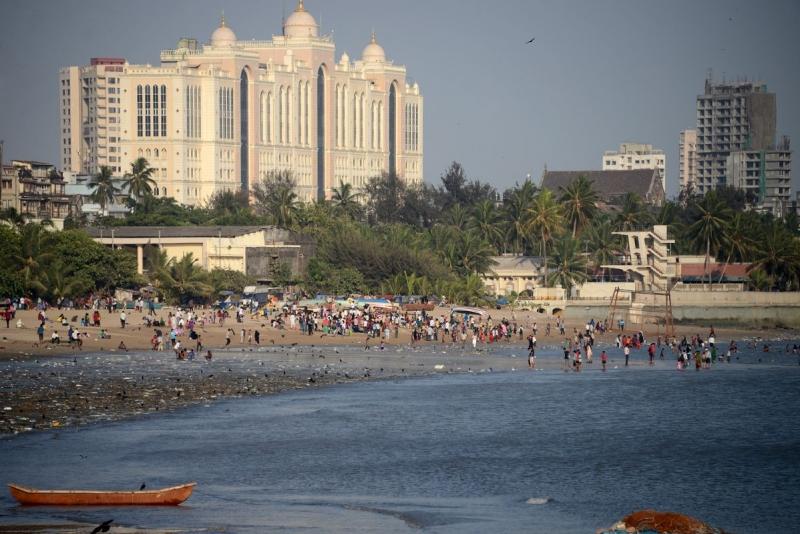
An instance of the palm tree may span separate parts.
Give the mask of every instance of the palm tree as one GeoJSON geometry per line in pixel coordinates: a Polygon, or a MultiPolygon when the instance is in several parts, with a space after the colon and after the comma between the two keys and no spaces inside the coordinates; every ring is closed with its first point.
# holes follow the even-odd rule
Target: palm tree
{"type": "MultiPolygon", "coordinates": [[[[593,262],[595,270],[600,269],[602,265],[613,263],[616,257],[620,252],[622,248],[620,242],[619,236],[614,235],[611,223],[608,219],[604,218],[596,222],[583,234],[588,249],[592,252],[593,262]]],[[[602,273],[605,275],[605,268],[602,273]]]]}
{"type": "Polygon", "coordinates": [[[494,246],[496,251],[500,249],[498,245],[502,242],[503,234],[500,222],[500,215],[493,201],[487,199],[475,205],[473,209],[472,217],[470,221],[470,227],[476,231],[484,240],[494,246]]]}
{"type": "Polygon", "coordinates": [[[177,301],[182,302],[195,297],[205,298],[212,294],[213,288],[208,281],[208,273],[198,266],[197,262],[192,253],[188,253],[176,262],[174,257],[168,264],[168,268],[162,271],[159,276],[165,290],[173,296],[177,301]]]}
{"type": "Polygon", "coordinates": [[[567,221],[571,223],[572,227],[572,238],[576,237],[578,229],[584,227],[593,218],[597,211],[597,206],[598,196],[592,185],[592,181],[588,180],[585,176],[581,175],[566,187],[560,187],[561,194],[559,199],[562,203],[565,217],[567,221]]]}
{"type": "Polygon", "coordinates": [[[363,208],[359,201],[361,194],[353,192],[352,184],[348,183],[344,183],[340,181],[338,188],[334,188],[332,193],[331,202],[334,208],[341,213],[346,215],[355,220],[360,220],[363,215],[363,208]]]}
{"type": "Polygon", "coordinates": [[[717,197],[716,193],[712,190],[693,205],[697,215],[694,223],[689,226],[687,233],[689,238],[699,247],[704,246],[705,252],[704,270],[708,276],[709,290],[711,283],[711,275],[708,268],[712,252],[716,253],[719,249],[731,215],[731,211],[724,202],[717,197]]]}
{"type": "Polygon", "coordinates": [[[290,228],[297,220],[299,212],[299,202],[296,193],[288,187],[284,187],[277,190],[270,203],[270,213],[274,221],[275,225],[281,228],[290,228]]]}
{"type": "Polygon", "coordinates": [[[722,283],[727,268],[732,258],[736,258],[742,260],[749,255],[753,249],[755,244],[750,236],[750,230],[749,226],[741,212],[734,214],[726,228],[724,229],[722,242],[723,248],[727,248],[728,252],[722,272],[717,283],[722,283]]]}
{"type": "Polygon", "coordinates": [[[93,190],[90,196],[92,201],[99,203],[102,211],[106,212],[106,207],[109,203],[114,204],[115,196],[119,193],[119,189],[114,183],[111,169],[106,166],[102,166],[99,173],[93,179],[90,183],[90,186],[93,190]]]}
{"type": "Polygon", "coordinates": [[[156,181],[151,177],[155,171],[144,157],[140,157],[131,163],[131,171],[125,175],[125,187],[129,195],[137,202],[145,198],[152,196],[152,190],[156,185],[156,181]]]}
{"type": "Polygon", "coordinates": [[[515,188],[507,197],[504,204],[505,218],[507,222],[506,241],[512,245],[512,251],[517,254],[524,254],[530,235],[530,210],[535,198],[535,188],[530,181],[525,181],[522,186],[515,188]]]}
{"type": "Polygon", "coordinates": [[[754,271],[761,270],[772,280],[772,285],[781,290],[787,290],[795,288],[800,284],[800,244],[782,224],[773,220],[766,230],[762,239],[756,248],[754,260],[750,267],[751,277],[754,271]]]}
{"type": "Polygon", "coordinates": [[[554,268],[547,279],[548,285],[554,285],[557,281],[565,289],[568,298],[570,296],[571,288],[575,285],[584,283],[587,279],[586,268],[586,258],[580,253],[580,242],[567,235],[558,240],[552,251],[553,254],[548,263],[554,268]]]}
{"type": "Polygon", "coordinates": [[[463,208],[461,204],[454,204],[445,215],[443,222],[455,228],[460,231],[465,231],[469,224],[469,213],[463,208]]]}
{"type": "Polygon", "coordinates": [[[44,267],[53,257],[53,253],[49,249],[50,236],[42,225],[31,223],[23,226],[20,231],[20,253],[14,257],[14,263],[17,267],[26,290],[32,291],[38,294],[46,293],[46,286],[43,282],[43,273],[44,267]]]}
{"type": "Polygon", "coordinates": [[[548,272],[547,249],[548,244],[561,228],[563,223],[563,218],[560,207],[553,194],[549,189],[543,189],[538,194],[534,200],[529,210],[530,216],[529,223],[532,233],[537,234],[540,238],[540,250],[544,260],[543,262],[545,270],[544,276],[546,285],[548,282],[548,272]]]}
{"type": "Polygon", "coordinates": [[[89,283],[86,279],[78,277],[67,277],[64,273],[64,266],[61,261],[54,261],[43,274],[43,279],[46,283],[48,294],[54,303],[58,303],[60,300],[78,295],[85,291],[88,287],[89,283]]]}
{"type": "Polygon", "coordinates": [[[491,258],[493,251],[490,245],[473,232],[462,232],[457,240],[451,244],[454,245],[449,249],[453,255],[454,262],[453,266],[463,274],[476,273],[485,273],[494,262],[491,258]]]}
{"type": "Polygon", "coordinates": [[[12,207],[0,210],[0,220],[3,220],[19,228],[25,225],[27,221],[27,215],[18,213],[16,209],[12,207]]]}
{"type": "Polygon", "coordinates": [[[484,303],[485,287],[483,280],[479,274],[471,274],[466,277],[458,281],[453,293],[458,301],[465,305],[478,305],[484,303]]]}
{"type": "Polygon", "coordinates": [[[640,197],[634,193],[629,192],[624,196],[621,210],[617,216],[617,223],[623,231],[628,231],[636,227],[641,226],[647,223],[649,217],[645,211],[640,197]]]}

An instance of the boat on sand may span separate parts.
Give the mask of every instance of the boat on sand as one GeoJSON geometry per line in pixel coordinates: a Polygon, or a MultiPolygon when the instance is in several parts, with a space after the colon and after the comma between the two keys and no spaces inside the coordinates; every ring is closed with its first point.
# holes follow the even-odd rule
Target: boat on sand
{"type": "Polygon", "coordinates": [[[83,490],[43,490],[31,488],[9,483],[8,486],[12,495],[20,504],[27,505],[69,506],[76,505],[90,506],[121,505],[178,505],[188,499],[197,483],[193,482],[186,484],[165,488],[127,491],[83,490]]]}

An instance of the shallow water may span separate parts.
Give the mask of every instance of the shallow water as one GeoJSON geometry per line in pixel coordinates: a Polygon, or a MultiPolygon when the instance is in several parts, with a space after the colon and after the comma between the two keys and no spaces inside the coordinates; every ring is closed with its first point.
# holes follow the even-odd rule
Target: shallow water
{"type": "Polygon", "coordinates": [[[634,509],[650,507],[687,513],[739,534],[795,532],[800,520],[800,420],[796,412],[800,394],[800,371],[796,357],[757,363],[758,354],[743,355],[739,363],[717,365],[712,371],[676,371],[670,359],[651,367],[599,371],[597,362],[581,374],[553,371],[462,374],[348,385],[252,399],[239,399],[133,420],[0,439],[0,467],[4,480],[42,487],[137,488],[143,481],[151,488],[195,480],[200,484],[183,507],[110,509],[19,508],[5,492],[0,497],[0,524],[67,519],[94,523],[113,517],[118,524],[142,527],[235,532],[343,532],[362,531],[405,532],[420,528],[434,532],[540,532],[585,533],[610,524],[634,509]]]}

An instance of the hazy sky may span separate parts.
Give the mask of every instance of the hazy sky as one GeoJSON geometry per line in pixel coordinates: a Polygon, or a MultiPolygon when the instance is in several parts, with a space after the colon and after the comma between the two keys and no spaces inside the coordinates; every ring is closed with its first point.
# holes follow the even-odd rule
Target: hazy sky
{"type": "MultiPolygon", "coordinates": [[[[530,174],[538,181],[545,163],[549,169],[600,169],[602,152],[626,141],[648,142],[667,151],[668,194],[677,192],[679,130],[695,126],[695,101],[710,68],[716,79],[747,77],[765,81],[778,98],[778,131],[800,143],[800,31],[800,1],[605,1],[307,0],[306,6],[326,33],[334,31],[338,57],[344,51],[358,59],[373,27],[390,60],[407,66],[409,78],[418,81],[425,98],[425,177],[432,184],[453,159],[463,164],[469,176],[489,181],[502,190],[530,174]],[[533,46],[524,42],[535,36],[533,46]]],[[[58,162],[57,72],[62,66],[86,64],[92,56],[122,56],[132,63],[159,63],[159,50],[173,47],[182,35],[206,41],[218,23],[221,9],[239,39],[265,39],[280,32],[282,12],[294,9],[295,0],[49,0],[4,0],[0,5],[0,138],[5,140],[5,161],[14,158],[58,162]]],[[[797,190],[800,172],[795,172],[793,181],[797,190]]]]}

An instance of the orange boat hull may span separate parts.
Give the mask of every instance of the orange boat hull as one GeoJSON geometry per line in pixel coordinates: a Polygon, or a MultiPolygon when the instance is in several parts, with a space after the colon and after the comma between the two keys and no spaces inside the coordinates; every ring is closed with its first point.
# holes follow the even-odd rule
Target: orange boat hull
{"type": "Polygon", "coordinates": [[[76,505],[88,506],[123,505],[178,505],[188,499],[197,483],[190,483],[183,485],[159,489],[135,491],[101,491],[79,490],[40,490],[12,484],[8,484],[11,494],[20,504],[27,505],[71,506],[76,505]]]}

